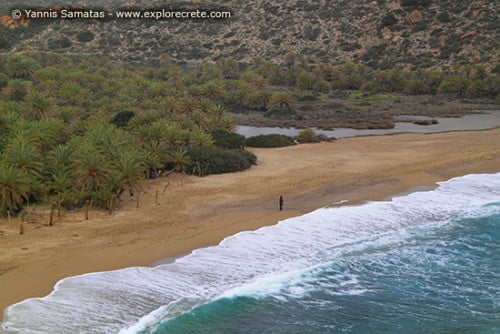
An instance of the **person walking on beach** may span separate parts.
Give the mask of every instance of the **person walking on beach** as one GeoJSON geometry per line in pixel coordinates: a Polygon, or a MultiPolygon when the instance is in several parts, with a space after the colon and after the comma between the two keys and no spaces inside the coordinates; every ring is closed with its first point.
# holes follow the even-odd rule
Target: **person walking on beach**
{"type": "Polygon", "coordinates": [[[283,209],[284,204],[284,200],[283,195],[280,195],[279,200],[279,211],[282,211],[283,209]]]}

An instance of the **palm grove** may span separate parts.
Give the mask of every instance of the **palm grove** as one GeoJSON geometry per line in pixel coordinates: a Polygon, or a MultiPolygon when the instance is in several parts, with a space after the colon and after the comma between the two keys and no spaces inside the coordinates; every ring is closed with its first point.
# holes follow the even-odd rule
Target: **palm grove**
{"type": "Polygon", "coordinates": [[[452,93],[460,96],[497,97],[498,76],[490,73],[481,65],[458,68],[448,73],[413,70],[372,71],[363,66],[350,64],[339,66],[311,63],[291,53],[280,65],[257,58],[253,64],[241,64],[228,57],[217,62],[182,67],[171,63],[162,63],[156,66],[144,66],[93,59],[82,59],[50,53],[4,55],[0,60],[0,214],[16,215],[29,203],[39,202],[48,203],[59,210],[90,205],[114,210],[119,204],[122,193],[136,194],[143,179],[177,172],[202,175],[243,170],[255,163],[256,157],[244,150],[244,138],[231,132],[234,126],[226,111],[257,110],[279,112],[290,109],[297,98],[312,91],[326,93],[336,90],[355,90],[423,94],[452,93]]]}

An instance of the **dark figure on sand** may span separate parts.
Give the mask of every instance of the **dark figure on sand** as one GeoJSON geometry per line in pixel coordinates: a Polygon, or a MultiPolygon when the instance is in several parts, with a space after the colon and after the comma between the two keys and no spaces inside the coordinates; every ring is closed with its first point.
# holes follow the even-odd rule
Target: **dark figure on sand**
{"type": "Polygon", "coordinates": [[[279,198],[279,210],[282,211],[283,209],[284,203],[284,199],[282,194],[279,198]]]}

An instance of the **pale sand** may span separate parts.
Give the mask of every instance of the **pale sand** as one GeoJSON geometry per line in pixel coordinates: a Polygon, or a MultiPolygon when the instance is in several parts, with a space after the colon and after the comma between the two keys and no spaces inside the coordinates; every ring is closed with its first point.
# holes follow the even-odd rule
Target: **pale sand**
{"type": "MultiPolygon", "coordinates": [[[[25,235],[17,234],[17,220],[0,222],[0,309],[26,298],[47,295],[57,281],[65,277],[90,272],[110,270],[131,266],[149,265],[160,259],[185,254],[194,249],[216,244],[226,237],[244,230],[251,230],[343,200],[349,200],[346,206],[369,200],[382,200],[394,194],[402,193],[416,187],[434,186],[436,182],[471,173],[500,172],[500,129],[487,131],[442,133],[429,135],[415,134],[354,138],[334,142],[275,149],[252,149],[258,157],[258,165],[245,172],[205,177],[185,177],[183,186],[179,175],[154,180],[145,184],[146,193],[139,209],[135,209],[136,201],[125,196],[119,211],[110,216],[102,211],[92,211],[90,221],[84,221],[84,212],[63,213],[62,221],[50,227],[35,223],[27,224],[25,235]],[[277,212],[277,199],[281,193],[285,198],[285,211],[277,212]],[[167,182],[172,182],[165,195],[161,194],[167,182]],[[155,191],[159,189],[159,205],[155,204],[155,191]]],[[[48,211],[37,207],[31,218],[47,221],[48,211]]]]}

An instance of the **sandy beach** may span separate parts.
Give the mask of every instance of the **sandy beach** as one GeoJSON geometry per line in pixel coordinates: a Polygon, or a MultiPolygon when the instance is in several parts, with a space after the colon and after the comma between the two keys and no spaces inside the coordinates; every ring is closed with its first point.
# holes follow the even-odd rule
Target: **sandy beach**
{"type": "Polygon", "coordinates": [[[339,202],[346,201],[343,205],[350,205],[372,200],[380,200],[414,189],[435,186],[436,182],[471,173],[491,173],[500,171],[500,129],[484,131],[439,133],[435,134],[408,134],[344,139],[329,143],[309,144],[277,149],[251,149],[258,156],[258,165],[245,172],[204,177],[183,177],[176,175],[145,182],[140,207],[136,209],[137,199],[124,196],[119,210],[111,215],[104,211],[91,210],[89,221],[84,220],[84,211],[65,212],[52,228],[47,226],[49,213],[46,207],[35,207],[25,227],[25,235],[18,235],[18,219],[0,220],[0,309],[26,298],[43,296],[49,293],[57,281],[65,277],[91,272],[111,270],[131,266],[147,266],[163,258],[178,256],[198,248],[216,244],[226,237],[245,230],[251,230],[339,202]],[[277,211],[277,198],[284,194],[285,211],[277,211]],[[159,193],[157,204],[154,198],[159,193]]]}

